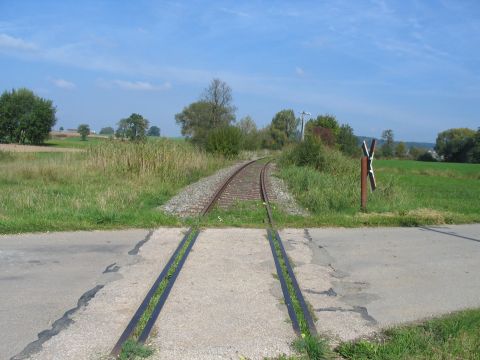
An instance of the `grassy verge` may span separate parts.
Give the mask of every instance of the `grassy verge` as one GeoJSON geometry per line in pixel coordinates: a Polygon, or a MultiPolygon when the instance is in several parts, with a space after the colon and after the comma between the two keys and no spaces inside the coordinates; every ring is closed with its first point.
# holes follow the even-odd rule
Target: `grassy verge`
{"type": "Polygon", "coordinates": [[[296,198],[313,216],[306,218],[287,217],[283,219],[282,226],[408,226],[480,222],[480,180],[480,164],[462,164],[428,163],[403,160],[379,160],[374,162],[378,187],[375,192],[369,194],[368,212],[359,212],[359,161],[342,158],[338,157],[330,160],[337,165],[320,171],[308,166],[297,166],[281,161],[278,176],[285,180],[290,190],[296,198]]]}
{"type": "Polygon", "coordinates": [[[83,153],[10,153],[0,152],[0,233],[10,233],[48,231],[105,229],[135,227],[149,228],[161,225],[181,225],[180,220],[156,209],[184,186],[229,164],[224,159],[209,155],[192,147],[187,143],[160,140],[140,144],[113,142],[106,141],[101,145],[91,146],[83,153]]]}
{"type": "Polygon", "coordinates": [[[337,349],[337,353],[347,359],[387,359],[391,360],[410,359],[480,359],[480,310],[467,310],[424,322],[421,324],[399,327],[388,330],[381,334],[380,339],[371,341],[363,340],[341,344],[337,349]]]}

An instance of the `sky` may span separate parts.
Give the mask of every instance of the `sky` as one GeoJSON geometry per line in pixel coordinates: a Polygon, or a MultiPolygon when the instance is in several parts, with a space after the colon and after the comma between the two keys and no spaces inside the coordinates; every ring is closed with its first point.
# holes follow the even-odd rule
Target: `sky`
{"type": "Polygon", "coordinates": [[[480,0],[445,0],[257,1],[56,1],[0,0],[0,91],[26,87],[42,97],[52,100],[57,109],[57,127],[74,128],[85,122],[94,130],[113,125],[133,113],[140,113],[167,136],[180,136],[180,129],[174,118],[184,107],[197,100],[213,78],[220,78],[232,88],[237,120],[249,114],[260,128],[269,124],[275,113],[283,109],[293,109],[297,115],[304,110],[315,116],[328,113],[336,116],[339,123],[348,123],[358,135],[380,137],[382,130],[393,129],[396,140],[434,142],[439,131],[455,127],[478,128],[480,123],[480,0]]]}

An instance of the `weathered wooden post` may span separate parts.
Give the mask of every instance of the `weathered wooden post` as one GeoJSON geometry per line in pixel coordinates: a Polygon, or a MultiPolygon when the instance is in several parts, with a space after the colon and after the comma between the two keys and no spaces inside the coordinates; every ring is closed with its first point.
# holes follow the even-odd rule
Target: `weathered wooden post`
{"type": "Polygon", "coordinates": [[[374,138],[371,143],[370,150],[368,149],[365,141],[363,141],[362,148],[364,155],[361,160],[361,208],[364,212],[366,210],[367,200],[367,175],[369,179],[372,193],[376,187],[376,182],[372,165],[376,142],[374,138]]]}

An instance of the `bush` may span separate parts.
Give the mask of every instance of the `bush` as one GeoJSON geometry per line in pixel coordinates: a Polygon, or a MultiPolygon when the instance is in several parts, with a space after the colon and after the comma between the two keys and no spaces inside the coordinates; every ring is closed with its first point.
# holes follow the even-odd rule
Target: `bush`
{"type": "Polygon", "coordinates": [[[304,141],[287,150],[282,160],[286,163],[293,165],[300,166],[310,166],[318,170],[324,169],[326,161],[325,155],[325,151],[324,147],[319,139],[314,136],[307,136],[304,141]]]}
{"type": "Polygon", "coordinates": [[[241,130],[239,128],[231,126],[221,127],[213,130],[208,133],[206,144],[206,149],[208,152],[215,153],[223,155],[228,158],[232,158],[237,156],[241,150],[242,144],[242,138],[243,138],[241,130]]]}
{"type": "Polygon", "coordinates": [[[424,153],[419,155],[417,158],[418,161],[432,162],[436,162],[437,161],[433,156],[431,153],[427,152],[424,153]]]}

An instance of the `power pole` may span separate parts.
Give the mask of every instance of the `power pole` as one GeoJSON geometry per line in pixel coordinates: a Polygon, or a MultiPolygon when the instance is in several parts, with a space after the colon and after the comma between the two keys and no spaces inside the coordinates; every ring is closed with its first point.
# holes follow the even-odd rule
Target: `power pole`
{"type": "Polygon", "coordinates": [[[311,114],[307,112],[303,111],[301,113],[301,123],[302,121],[301,128],[301,140],[303,143],[304,139],[304,115],[306,115],[310,116],[311,114]]]}

